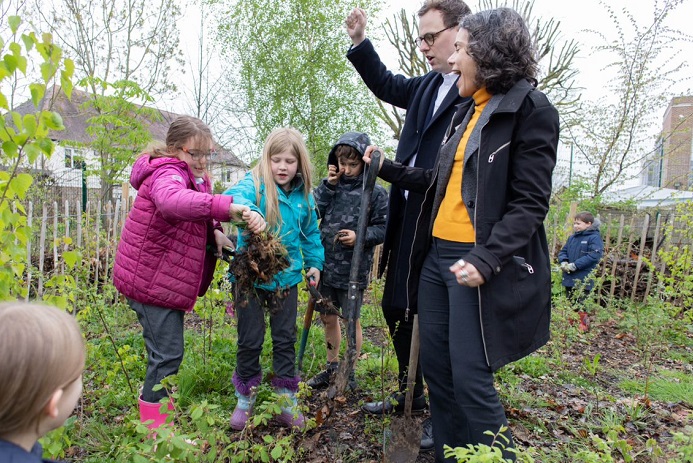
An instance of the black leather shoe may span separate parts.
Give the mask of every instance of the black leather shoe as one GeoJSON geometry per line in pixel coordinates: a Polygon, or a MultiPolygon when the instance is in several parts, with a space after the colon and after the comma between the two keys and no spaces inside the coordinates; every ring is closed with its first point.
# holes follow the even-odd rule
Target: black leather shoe
{"type": "Polygon", "coordinates": [[[429,417],[422,422],[422,435],[420,443],[420,450],[424,451],[428,451],[433,450],[434,446],[434,442],[432,428],[433,427],[431,418],[429,417]]]}
{"type": "MultiPolygon", "coordinates": [[[[401,392],[390,394],[385,401],[371,402],[367,403],[362,406],[362,410],[368,413],[377,415],[388,414],[402,414],[404,410],[405,400],[405,394],[401,392]]],[[[413,398],[412,405],[412,415],[417,415],[423,413],[428,407],[424,394],[413,398]]]]}

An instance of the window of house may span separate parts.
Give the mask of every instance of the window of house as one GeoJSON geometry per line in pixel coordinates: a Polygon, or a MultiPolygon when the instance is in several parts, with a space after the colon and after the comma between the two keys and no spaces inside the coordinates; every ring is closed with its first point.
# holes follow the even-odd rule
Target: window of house
{"type": "Polygon", "coordinates": [[[229,170],[224,170],[222,173],[222,182],[225,183],[230,183],[232,180],[232,172],[229,168],[229,170]]]}
{"type": "Polygon", "coordinates": [[[80,151],[73,148],[65,148],[65,153],[64,157],[65,163],[65,167],[75,169],[82,169],[84,161],[82,153],[80,151]]]}

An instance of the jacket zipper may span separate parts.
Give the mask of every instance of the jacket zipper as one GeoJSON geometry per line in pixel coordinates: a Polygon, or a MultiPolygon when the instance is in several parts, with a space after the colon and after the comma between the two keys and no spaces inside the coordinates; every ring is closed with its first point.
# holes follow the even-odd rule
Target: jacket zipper
{"type": "MultiPolygon", "coordinates": [[[[430,191],[434,184],[433,181],[426,190],[424,196],[424,198],[421,204],[419,212],[417,216],[415,228],[410,250],[408,261],[408,269],[406,281],[406,298],[405,321],[408,322],[410,309],[409,290],[410,281],[412,265],[412,259],[414,246],[418,231],[419,226],[419,222],[424,209],[425,201],[430,191]]],[[[436,172],[434,174],[437,180],[438,172],[438,166],[436,166],[436,172]]]]}
{"type": "Polygon", "coordinates": [[[488,163],[492,163],[494,160],[496,154],[504,148],[510,144],[510,142],[507,142],[501,146],[492,153],[490,154],[488,159],[488,163]]]}
{"type": "MultiPolygon", "coordinates": [[[[476,203],[474,210],[474,226],[477,227],[477,216],[479,191],[478,187],[479,183],[480,167],[481,143],[483,130],[488,123],[488,119],[480,129],[479,136],[479,145],[478,149],[479,155],[477,156],[476,185],[476,203]]],[[[490,367],[490,365],[487,347],[486,339],[483,326],[482,301],[480,286],[477,289],[479,305],[479,312],[480,328],[485,359],[488,366],[490,367]]],[[[488,159],[489,164],[493,162],[496,153],[506,145],[503,145],[502,147],[492,153],[491,154],[488,159]]],[[[475,247],[477,244],[477,235],[475,232],[475,247]]]]}

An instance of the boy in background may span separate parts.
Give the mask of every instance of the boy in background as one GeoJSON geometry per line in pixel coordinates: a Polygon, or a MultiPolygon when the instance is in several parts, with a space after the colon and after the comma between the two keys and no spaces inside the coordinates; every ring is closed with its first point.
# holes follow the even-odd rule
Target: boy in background
{"type": "MultiPolygon", "coordinates": [[[[328,175],[315,190],[314,194],[320,218],[321,239],[325,250],[325,262],[321,282],[320,293],[341,309],[344,318],[349,319],[347,297],[351,265],[356,237],[356,232],[363,190],[364,164],[362,157],[371,140],[366,133],[348,132],[341,136],[328,155],[328,175]]],[[[362,330],[360,322],[360,309],[362,304],[363,290],[367,287],[369,274],[372,264],[374,247],[384,242],[388,202],[387,191],[376,183],[372,195],[370,212],[365,236],[364,253],[358,273],[358,293],[354,317],[356,321],[356,358],[360,353],[362,342],[362,330]]],[[[324,325],[327,348],[327,368],[306,382],[311,388],[320,389],[328,386],[339,365],[339,354],[341,339],[341,329],[337,315],[320,314],[324,325]]],[[[356,384],[353,371],[348,384],[349,389],[356,389],[356,384]]]]}
{"type": "MultiPolygon", "coordinates": [[[[567,297],[571,300],[575,299],[580,306],[593,288],[593,279],[588,277],[599,262],[603,254],[603,244],[599,229],[600,222],[590,212],[581,212],[575,215],[573,227],[575,233],[570,236],[558,256],[563,275],[562,284],[565,288],[567,297]],[[581,282],[582,292],[578,295],[573,294],[577,282],[581,282]]],[[[587,312],[578,308],[579,320],[579,330],[585,333],[589,328],[589,320],[587,312]]]]}

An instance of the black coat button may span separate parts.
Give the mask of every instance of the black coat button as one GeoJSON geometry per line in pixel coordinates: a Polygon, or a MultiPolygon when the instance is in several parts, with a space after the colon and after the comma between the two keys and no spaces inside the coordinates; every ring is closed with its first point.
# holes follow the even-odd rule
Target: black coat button
{"type": "Polygon", "coordinates": [[[475,202],[470,200],[471,201],[468,201],[466,205],[467,205],[468,208],[474,208],[475,206],[475,202]]]}

